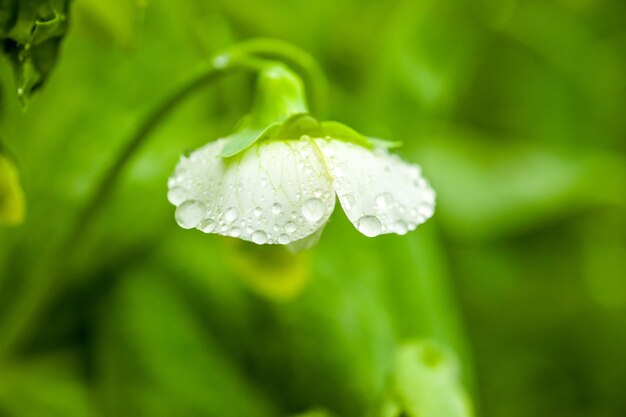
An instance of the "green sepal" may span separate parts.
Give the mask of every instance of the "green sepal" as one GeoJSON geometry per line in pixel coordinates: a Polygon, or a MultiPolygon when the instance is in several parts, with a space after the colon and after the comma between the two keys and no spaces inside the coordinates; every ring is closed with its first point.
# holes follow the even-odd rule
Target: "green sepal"
{"type": "Polygon", "coordinates": [[[321,123],[323,133],[323,137],[327,137],[353,143],[368,148],[381,147],[386,149],[395,148],[402,146],[402,142],[387,141],[382,139],[370,137],[361,134],[348,126],[336,121],[326,121],[321,123]]]}
{"type": "Polygon", "coordinates": [[[361,134],[348,126],[336,121],[326,121],[321,123],[322,129],[324,133],[323,137],[327,137],[353,143],[367,148],[371,148],[374,146],[368,141],[367,137],[361,134]]]}
{"type": "Polygon", "coordinates": [[[348,142],[370,149],[380,147],[387,149],[401,146],[401,142],[395,142],[364,136],[353,129],[341,123],[334,121],[319,122],[308,113],[290,115],[284,122],[275,122],[263,128],[256,129],[248,127],[248,117],[241,123],[242,127],[233,134],[227,137],[228,141],[221,153],[221,157],[230,157],[236,155],[261,140],[296,140],[304,136],[308,136],[312,138],[326,138],[348,142]]]}
{"type": "Polygon", "coordinates": [[[404,143],[400,141],[390,141],[378,138],[371,137],[367,137],[367,140],[373,145],[387,149],[393,149],[401,147],[404,143]]]}
{"type": "Polygon", "coordinates": [[[256,128],[245,127],[227,137],[227,141],[220,155],[220,156],[225,158],[235,156],[251,146],[258,141],[272,136],[273,133],[280,129],[283,124],[277,122],[263,128],[255,129],[256,128]]]}
{"type": "Polygon", "coordinates": [[[316,120],[308,116],[308,110],[303,82],[299,77],[284,65],[270,61],[261,71],[257,83],[257,91],[251,111],[242,121],[239,128],[227,138],[227,142],[221,153],[221,157],[231,157],[245,150],[260,140],[290,135],[297,131],[307,131],[312,127],[319,130],[319,125],[316,120]]]}

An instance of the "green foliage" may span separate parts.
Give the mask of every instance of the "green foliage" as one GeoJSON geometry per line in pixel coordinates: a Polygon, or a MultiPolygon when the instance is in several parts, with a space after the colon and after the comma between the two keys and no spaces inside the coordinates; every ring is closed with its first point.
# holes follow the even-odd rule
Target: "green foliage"
{"type": "Polygon", "coordinates": [[[19,180],[17,168],[13,162],[2,148],[0,143],[0,224],[18,224],[23,221],[25,214],[25,205],[23,192],[19,180]]]}
{"type": "MultiPolygon", "coordinates": [[[[293,2],[248,0],[208,2],[151,0],[147,6],[131,0],[74,0],[68,34],[59,46],[60,17],[40,32],[54,48],[30,56],[31,68],[49,68],[43,52],[59,51],[52,77],[24,112],[13,94],[0,94],[0,134],[19,164],[19,179],[28,204],[28,215],[21,227],[0,226],[0,416],[293,416],[305,413],[349,417],[414,414],[416,407],[433,407],[441,417],[456,403],[458,415],[469,414],[468,397],[478,417],[611,417],[624,414],[626,302],[624,280],[626,177],[625,167],[626,4],[618,1],[344,1],[293,2]],[[397,152],[405,159],[420,163],[438,195],[436,216],[412,234],[369,239],[359,235],[338,209],[317,246],[289,264],[280,255],[240,248],[227,239],[178,229],[166,197],[166,182],[182,151],[230,134],[239,119],[253,107],[253,78],[246,74],[224,78],[183,102],[131,157],[109,199],[102,202],[93,221],[73,235],[78,215],[145,115],[211,57],[240,40],[255,36],[284,39],[310,52],[329,75],[329,106],[281,122],[285,138],[325,125],[361,141],[360,132],[404,144],[397,152]],[[426,344],[442,354],[442,367],[431,368],[418,359],[426,344]],[[326,124],[320,120],[340,120],[345,126],[326,124]]],[[[36,19],[21,12],[36,4],[51,4],[59,15],[69,12],[55,3],[0,0],[0,34],[11,46],[26,40],[13,38],[17,21],[32,25],[36,19]]],[[[14,56],[0,59],[0,92],[15,91],[14,56]]],[[[303,68],[313,64],[304,59],[288,66],[301,75],[311,102],[317,97],[303,68]]],[[[24,86],[40,83],[40,72],[24,86]]]]}
{"type": "Polygon", "coordinates": [[[3,51],[12,63],[16,78],[17,94],[22,100],[26,101],[34,91],[41,87],[46,81],[55,65],[59,52],[61,41],[67,30],[68,10],[70,0],[3,0],[0,4],[0,41],[3,51]]]}

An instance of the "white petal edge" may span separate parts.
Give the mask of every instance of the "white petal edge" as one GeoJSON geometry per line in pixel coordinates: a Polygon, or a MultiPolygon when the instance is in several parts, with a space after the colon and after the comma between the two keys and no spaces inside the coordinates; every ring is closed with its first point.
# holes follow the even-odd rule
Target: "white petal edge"
{"type": "Polygon", "coordinates": [[[236,156],[226,159],[219,156],[225,142],[222,138],[193,152],[187,157],[181,157],[174,174],[168,181],[168,198],[176,207],[176,220],[182,228],[196,228],[204,232],[236,237],[259,244],[288,244],[308,237],[323,227],[334,209],[335,199],[332,182],[320,153],[311,139],[287,141],[268,141],[257,144],[236,156]]]}
{"type": "Polygon", "coordinates": [[[421,168],[417,165],[407,163],[381,147],[372,150],[350,143],[336,140],[316,139],[316,143],[323,154],[327,165],[334,179],[334,187],[344,210],[350,220],[360,232],[369,237],[391,233],[402,235],[415,228],[433,215],[435,204],[435,193],[421,174],[421,168]]]}

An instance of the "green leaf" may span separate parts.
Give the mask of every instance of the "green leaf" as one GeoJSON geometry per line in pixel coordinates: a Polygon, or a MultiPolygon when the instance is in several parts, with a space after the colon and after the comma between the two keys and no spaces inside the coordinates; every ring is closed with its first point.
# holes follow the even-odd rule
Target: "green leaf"
{"type": "Polygon", "coordinates": [[[17,0],[0,0],[0,37],[6,36],[12,27],[15,23],[17,16],[17,0]]]}
{"type": "Polygon", "coordinates": [[[197,415],[272,417],[277,415],[271,402],[264,396],[262,387],[246,379],[245,368],[239,367],[227,350],[225,351],[198,315],[178,285],[159,269],[139,268],[125,275],[121,285],[110,299],[102,318],[103,322],[99,361],[100,388],[109,408],[109,415],[122,416],[128,415],[157,417],[178,415],[193,416],[197,415]]]}
{"type": "Polygon", "coordinates": [[[314,409],[305,412],[296,414],[291,416],[292,417],[332,417],[332,414],[331,414],[327,411],[323,409],[314,409]]]}
{"type": "Polygon", "coordinates": [[[63,358],[51,357],[44,357],[39,359],[0,365],[0,414],[15,417],[46,416],[91,417],[95,415],[86,383],[82,379],[74,363],[63,358]]]}
{"type": "Polygon", "coordinates": [[[440,343],[429,340],[424,340],[407,343],[397,353],[391,393],[380,414],[381,417],[395,417],[399,416],[416,417],[469,417],[473,415],[471,403],[467,394],[460,381],[457,357],[451,350],[440,343]]]}
{"type": "Polygon", "coordinates": [[[16,167],[10,158],[2,154],[2,150],[0,147],[0,224],[18,224],[22,222],[25,215],[25,210],[24,195],[20,185],[18,172],[16,167]]]}
{"type": "Polygon", "coordinates": [[[56,63],[59,51],[60,43],[66,32],[68,23],[69,0],[26,0],[17,2],[9,0],[1,0],[0,23],[0,40],[4,54],[8,57],[14,69],[18,96],[25,102],[35,90],[44,85],[56,63]]]}

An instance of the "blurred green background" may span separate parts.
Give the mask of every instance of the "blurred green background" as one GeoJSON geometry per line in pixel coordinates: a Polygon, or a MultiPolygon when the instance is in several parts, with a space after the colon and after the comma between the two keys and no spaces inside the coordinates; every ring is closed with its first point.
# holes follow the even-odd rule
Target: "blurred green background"
{"type": "Polygon", "coordinates": [[[68,29],[48,81],[22,108],[10,59],[0,58],[0,137],[18,169],[28,207],[22,226],[0,226],[0,416],[289,416],[315,409],[310,415],[436,417],[470,415],[468,398],[479,417],[626,416],[626,3],[622,0],[343,1],[179,0],[75,0],[70,4],[68,29]],[[316,248],[296,256],[178,227],[166,198],[167,180],[181,153],[227,134],[250,106],[252,78],[239,74],[215,83],[183,103],[134,155],[92,224],[69,237],[77,215],[143,118],[213,53],[240,40],[261,36],[286,40],[313,54],[326,73],[330,88],[328,106],[318,118],[339,120],[366,134],[405,143],[397,152],[406,160],[420,163],[439,196],[435,217],[409,235],[364,238],[337,209],[316,248]]]}

